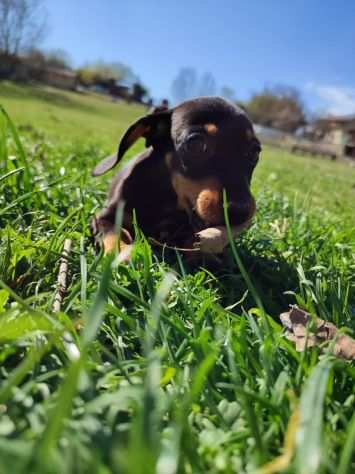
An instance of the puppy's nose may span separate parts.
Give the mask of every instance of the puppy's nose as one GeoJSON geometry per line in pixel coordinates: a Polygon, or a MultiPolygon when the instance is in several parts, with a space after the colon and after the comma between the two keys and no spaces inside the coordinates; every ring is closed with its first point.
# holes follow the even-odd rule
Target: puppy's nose
{"type": "Polygon", "coordinates": [[[229,202],[228,207],[228,211],[230,222],[233,225],[239,225],[245,223],[251,216],[251,207],[250,203],[229,202]]]}

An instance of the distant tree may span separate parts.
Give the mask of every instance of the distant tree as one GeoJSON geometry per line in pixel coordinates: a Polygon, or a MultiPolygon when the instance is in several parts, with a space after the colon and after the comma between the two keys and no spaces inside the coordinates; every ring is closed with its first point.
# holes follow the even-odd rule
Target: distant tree
{"type": "Polygon", "coordinates": [[[148,91],[146,87],[140,83],[139,82],[135,82],[132,87],[131,99],[137,102],[143,102],[144,97],[148,95],[148,91]]]}
{"type": "Polygon", "coordinates": [[[23,57],[24,61],[34,67],[40,68],[51,67],[62,69],[70,69],[71,65],[71,61],[70,57],[66,51],[59,49],[53,50],[48,52],[44,52],[36,48],[32,48],[25,53],[23,57]]]}
{"type": "Polygon", "coordinates": [[[215,95],[217,90],[216,82],[212,74],[208,72],[199,77],[199,76],[194,68],[184,67],[178,73],[175,79],[173,80],[171,88],[172,95],[176,102],[183,101],[200,95],[207,96],[215,95]]]}
{"type": "Polygon", "coordinates": [[[186,100],[197,95],[197,87],[198,80],[196,71],[192,68],[186,67],[180,70],[177,76],[173,81],[172,86],[172,94],[177,103],[178,102],[186,100]]]}
{"type": "Polygon", "coordinates": [[[44,68],[46,63],[46,57],[44,53],[40,50],[36,48],[31,48],[26,52],[25,57],[25,61],[32,65],[33,67],[38,68],[44,68]]]}
{"type": "Polygon", "coordinates": [[[56,50],[49,51],[48,53],[44,53],[45,61],[46,66],[61,69],[70,69],[71,65],[71,60],[69,54],[65,51],[60,49],[56,49],[56,50]]]}
{"type": "Polygon", "coordinates": [[[43,4],[43,0],[0,0],[0,53],[5,56],[17,56],[21,51],[29,49],[39,43],[43,38],[47,29],[47,19],[43,4]]]}
{"type": "Polygon", "coordinates": [[[216,82],[212,74],[207,72],[202,75],[199,81],[198,88],[198,94],[202,96],[212,96],[216,94],[217,86],[216,87],[216,82]]]}
{"type": "Polygon", "coordinates": [[[293,88],[285,86],[279,86],[271,89],[266,87],[263,92],[254,95],[246,105],[248,111],[253,121],[261,125],[272,127],[288,132],[292,132],[306,123],[305,117],[304,108],[297,90],[293,88]]]}
{"type": "Polygon", "coordinates": [[[92,69],[86,67],[82,67],[77,70],[77,79],[79,83],[80,84],[86,87],[92,86],[96,82],[97,76],[96,72],[92,69]]]}
{"type": "Polygon", "coordinates": [[[77,73],[79,82],[83,85],[88,86],[100,82],[102,83],[113,80],[119,82],[125,81],[128,85],[132,85],[136,82],[139,82],[137,77],[129,66],[119,62],[109,63],[98,61],[86,65],[78,69],[77,73]]]}
{"type": "Polygon", "coordinates": [[[110,66],[116,80],[116,81],[121,82],[125,81],[124,82],[128,85],[134,86],[133,85],[135,82],[140,83],[139,79],[130,66],[120,62],[114,62],[107,64],[110,66]]]}
{"type": "Polygon", "coordinates": [[[247,106],[245,102],[238,100],[234,100],[234,103],[235,105],[243,110],[248,113],[247,106]]]}
{"type": "Polygon", "coordinates": [[[231,102],[235,101],[235,93],[233,89],[228,86],[223,86],[220,92],[221,96],[228,100],[233,101],[231,102]]]}

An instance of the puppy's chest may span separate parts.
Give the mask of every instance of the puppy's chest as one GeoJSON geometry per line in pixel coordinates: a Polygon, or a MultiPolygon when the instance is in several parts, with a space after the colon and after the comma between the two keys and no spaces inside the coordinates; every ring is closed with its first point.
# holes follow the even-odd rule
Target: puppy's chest
{"type": "Polygon", "coordinates": [[[220,223],[223,216],[222,193],[222,187],[220,182],[217,178],[211,177],[196,180],[184,176],[177,172],[173,172],[171,179],[171,184],[177,196],[177,208],[183,210],[189,215],[196,213],[199,218],[207,225],[216,224],[220,223]]]}
{"type": "Polygon", "coordinates": [[[177,208],[177,198],[170,182],[170,174],[162,162],[158,161],[153,165],[148,162],[144,163],[138,168],[134,172],[125,183],[123,187],[122,198],[126,203],[126,207],[130,210],[135,209],[139,218],[145,220],[150,219],[150,221],[159,221],[163,216],[172,212],[177,208]]]}

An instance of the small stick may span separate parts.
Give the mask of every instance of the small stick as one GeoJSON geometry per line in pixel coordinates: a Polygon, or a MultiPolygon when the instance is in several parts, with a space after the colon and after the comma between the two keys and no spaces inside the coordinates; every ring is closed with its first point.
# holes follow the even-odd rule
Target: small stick
{"type": "Polygon", "coordinates": [[[173,250],[176,250],[189,253],[192,252],[200,252],[200,249],[196,248],[182,248],[174,246],[170,246],[164,243],[162,243],[157,240],[153,238],[148,238],[149,242],[157,246],[162,247],[173,250]]]}
{"type": "Polygon", "coordinates": [[[68,263],[68,259],[71,249],[72,239],[65,239],[64,244],[63,251],[61,257],[58,275],[57,282],[57,287],[53,305],[53,312],[59,312],[61,308],[61,304],[66,290],[67,279],[68,263]]]}

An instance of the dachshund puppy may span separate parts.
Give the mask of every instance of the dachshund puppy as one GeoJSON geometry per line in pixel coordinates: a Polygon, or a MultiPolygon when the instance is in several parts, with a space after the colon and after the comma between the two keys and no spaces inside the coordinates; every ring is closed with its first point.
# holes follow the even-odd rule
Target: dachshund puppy
{"type": "Polygon", "coordinates": [[[229,241],[224,221],[223,200],[223,189],[226,193],[229,218],[234,236],[250,223],[256,209],[255,201],[249,189],[253,171],[258,161],[261,146],[254,133],[252,123],[244,111],[233,104],[219,97],[200,97],[182,103],[172,109],[162,109],[141,118],[129,127],[119,144],[118,152],[99,163],[92,172],[94,176],[102,175],[119,163],[127,150],[141,137],[145,138],[147,149],[129,161],[113,180],[109,193],[106,207],[94,218],[92,226],[94,233],[100,236],[106,253],[116,248],[118,239],[115,233],[115,220],[118,203],[125,202],[121,245],[130,245],[132,241],[134,212],[139,226],[145,235],[170,245],[196,248],[207,253],[220,253],[229,241]]]}

